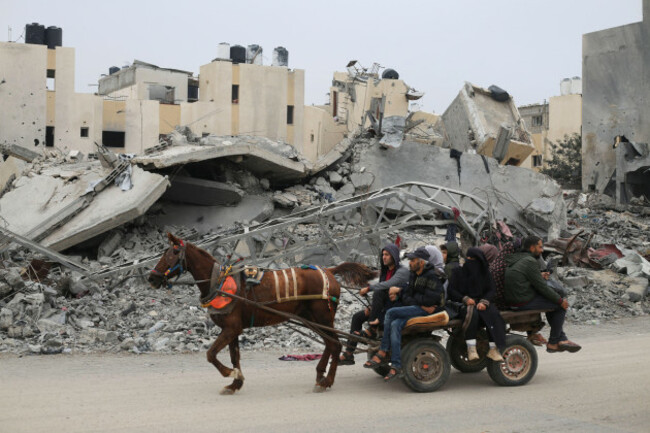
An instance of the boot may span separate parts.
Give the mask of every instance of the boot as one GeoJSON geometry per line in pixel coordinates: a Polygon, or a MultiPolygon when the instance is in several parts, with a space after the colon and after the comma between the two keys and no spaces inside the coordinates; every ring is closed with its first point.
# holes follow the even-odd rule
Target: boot
{"type": "Polygon", "coordinates": [[[468,356],[468,360],[471,361],[478,360],[479,358],[479,356],[475,345],[468,345],[467,348],[468,356]]]}
{"type": "Polygon", "coordinates": [[[486,356],[490,359],[496,362],[501,362],[505,360],[503,358],[497,349],[496,347],[491,347],[487,353],[486,356]]]}

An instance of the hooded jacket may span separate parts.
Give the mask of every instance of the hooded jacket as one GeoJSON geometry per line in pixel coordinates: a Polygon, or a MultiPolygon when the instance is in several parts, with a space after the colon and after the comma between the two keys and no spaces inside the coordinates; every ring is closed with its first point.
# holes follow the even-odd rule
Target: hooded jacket
{"type": "Polygon", "coordinates": [[[529,252],[517,252],[506,257],[505,288],[504,294],[506,303],[511,306],[519,306],[528,303],[538,294],[557,304],[561,304],[562,300],[559,294],[549,287],[541,275],[539,263],[535,257],[529,252]]]}
{"type": "Polygon", "coordinates": [[[414,272],[410,272],[410,276],[408,285],[401,293],[401,299],[404,306],[423,306],[425,307],[438,306],[445,307],[445,297],[442,280],[437,276],[434,265],[427,261],[423,271],[419,276],[414,272]]]}
{"type": "Polygon", "coordinates": [[[434,265],[435,269],[439,271],[439,275],[442,274],[444,275],[444,266],[445,266],[443,257],[442,253],[438,247],[434,245],[426,245],[424,248],[426,249],[430,256],[429,262],[434,265]]]}
{"type": "Polygon", "coordinates": [[[451,278],[452,271],[460,266],[459,260],[459,256],[460,252],[458,244],[455,242],[449,242],[445,245],[447,249],[447,257],[446,264],[444,268],[444,271],[448,279],[451,278]]]}
{"type": "Polygon", "coordinates": [[[394,244],[387,244],[382,250],[382,255],[385,250],[391,255],[395,264],[395,271],[390,279],[386,280],[386,277],[389,267],[384,265],[380,253],[380,264],[381,262],[379,282],[369,286],[371,291],[387,290],[391,287],[395,286],[404,289],[408,283],[409,279],[409,269],[406,267],[401,265],[399,257],[399,248],[394,244]]]}

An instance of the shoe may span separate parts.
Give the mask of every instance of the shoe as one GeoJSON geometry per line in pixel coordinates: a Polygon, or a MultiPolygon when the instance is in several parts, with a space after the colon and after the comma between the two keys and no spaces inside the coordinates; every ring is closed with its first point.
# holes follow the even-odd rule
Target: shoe
{"type": "Polygon", "coordinates": [[[402,371],[402,369],[398,367],[391,367],[391,368],[388,374],[384,377],[384,382],[389,382],[395,379],[396,378],[401,377],[403,376],[402,371]]]}
{"type": "Polygon", "coordinates": [[[575,343],[568,340],[566,342],[562,342],[558,343],[558,348],[559,348],[563,351],[567,351],[571,353],[575,353],[581,349],[581,346],[575,343]]]}
{"type": "Polygon", "coordinates": [[[538,333],[533,333],[535,334],[531,334],[527,337],[528,341],[537,346],[542,346],[546,344],[548,344],[548,342],[542,335],[538,333]]]}
{"type": "Polygon", "coordinates": [[[476,346],[474,346],[468,345],[467,348],[468,356],[468,360],[471,361],[478,360],[479,358],[478,352],[477,351],[476,346]]]}
{"type": "Polygon", "coordinates": [[[370,360],[366,361],[363,365],[364,368],[375,368],[386,364],[387,362],[387,358],[386,356],[382,356],[377,353],[370,360]],[[379,359],[377,360],[379,361],[375,361],[375,358],[379,359]]]}
{"type": "Polygon", "coordinates": [[[341,356],[339,360],[338,365],[353,365],[355,364],[354,355],[352,352],[344,351],[341,355],[341,356]]]}
{"type": "Polygon", "coordinates": [[[504,359],[496,348],[490,348],[486,355],[487,357],[488,358],[496,362],[500,362],[504,361],[504,359]]]}

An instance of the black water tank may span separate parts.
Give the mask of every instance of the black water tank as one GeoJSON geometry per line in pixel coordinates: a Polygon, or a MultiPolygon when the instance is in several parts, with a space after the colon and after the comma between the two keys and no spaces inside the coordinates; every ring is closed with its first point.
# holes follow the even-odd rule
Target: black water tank
{"type": "Polygon", "coordinates": [[[115,66],[111,66],[110,68],[109,66],[109,75],[111,75],[120,71],[120,68],[115,66]]]}
{"type": "Polygon", "coordinates": [[[385,69],[382,74],[382,79],[399,79],[399,75],[398,72],[393,69],[385,69]]]}
{"type": "Polygon", "coordinates": [[[25,28],[25,42],[29,44],[34,44],[45,45],[45,26],[37,23],[33,23],[31,24],[27,24],[25,28]]]}
{"type": "Polygon", "coordinates": [[[49,49],[53,49],[58,46],[62,46],[62,29],[54,26],[49,26],[45,31],[45,42],[49,49]]]}
{"type": "Polygon", "coordinates": [[[246,48],[242,46],[238,45],[235,45],[230,47],[230,57],[233,64],[246,63],[246,48]]]}
{"type": "Polygon", "coordinates": [[[501,88],[495,85],[491,85],[488,89],[491,93],[491,98],[499,102],[505,102],[509,100],[510,96],[508,92],[501,88]]]}

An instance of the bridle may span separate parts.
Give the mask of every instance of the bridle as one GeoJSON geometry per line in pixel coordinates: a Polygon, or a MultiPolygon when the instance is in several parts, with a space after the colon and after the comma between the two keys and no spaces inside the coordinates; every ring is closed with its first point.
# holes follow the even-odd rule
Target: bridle
{"type": "Polygon", "coordinates": [[[169,266],[164,273],[155,269],[151,270],[151,274],[162,278],[162,283],[166,285],[169,290],[173,287],[169,279],[174,272],[178,271],[177,280],[181,275],[187,271],[186,252],[186,244],[181,240],[179,240],[179,245],[174,244],[170,247],[165,254],[165,258],[175,257],[175,261],[168,260],[169,266]],[[174,253],[178,250],[178,254],[174,253]]]}

